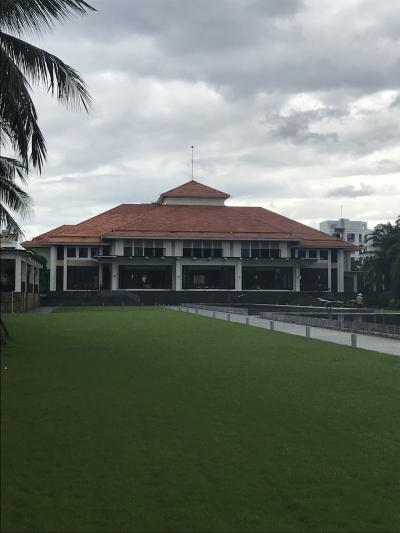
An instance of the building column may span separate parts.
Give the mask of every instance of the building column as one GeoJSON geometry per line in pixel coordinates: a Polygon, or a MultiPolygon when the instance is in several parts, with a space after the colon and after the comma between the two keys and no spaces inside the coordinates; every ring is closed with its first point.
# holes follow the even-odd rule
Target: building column
{"type": "Polygon", "coordinates": [[[358,275],[356,271],[353,275],[353,291],[355,294],[358,290],[358,275]]]}
{"type": "Polygon", "coordinates": [[[111,290],[118,290],[119,286],[119,270],[118,265],[114,260],[111,265],[111,290]]]}
{"type": "Polygon", "coordinates": [[[34,280],[36,288],[36,292],[38,293],[40,292],[39,288],[40,280],[40,268],[38,267],[36,267],[35,272],[35,276],[34,280]]]}
{"type": "Polygon", "coordinates": [[[103,264],[101,263],[99,263],[98,267],[99,269],[99,273],[98,277],[99,281],[99,290],[102,290],[103,282],[103,264]]]}
{"type": "Polygon", "coordinates": [[[300,265],[296,264],[293,267],[293,290],[296,292],[300,292],[300,284],[301,280],[300,269],[300,265]]]}
{"type": "Polygon", "coordinates": [[[327,280],[328,287],[328,291],[331,292],[332,290],[332,272],[331,253],[331,249],[329,249],[328,252],[328,267],[327,276],[328,282],[327,280]]]}
{"type": "Polygon", "coordinates": [[[14,291],[17,292],[21,292],[21,277],[22,273],[21,264],[21,257],[16,257],[15,262],[15,274],[14,291]]]}
{"type": "Polygon", "coordinates": [[[176,260],[175,267],[175,290],[182,290],[182,267],[181,262],[180,260],[176,260]]]}
{"type": "Polygon", "coordinates": [[[24,282],[25,286],[24,290],[25,294],[28,290],[28,282],[27,267],[27,263],[24,261],[22,261],[21,264],[21,281],[24,282]]]}
{"type": "Polygon", "coordinates": [[[238,291],[242,291],[242,262],[239,260],[235,266],[235,290],[238,291]]]}
{"type": "Polygon", "coordinates": [[[337,292],[340,292],[338,293],[344,292],[344,251],[341,249],[337,251],[337,292]]]}
{"type": "Polygon", "coordinates": [[[68,289],[68,279],[67,274],[68,266],[67,251],[67,247],[64,247],[63,269],[63,291],[67,291],[68,289]]]}
{"type": "Polygon", "coordinates": [[[50,260],[49,264],[50,274],[50,291],[56,291],[56,268],[57,254],[57,250],[55,246],[51,246],[50,251],[50,260]]]}

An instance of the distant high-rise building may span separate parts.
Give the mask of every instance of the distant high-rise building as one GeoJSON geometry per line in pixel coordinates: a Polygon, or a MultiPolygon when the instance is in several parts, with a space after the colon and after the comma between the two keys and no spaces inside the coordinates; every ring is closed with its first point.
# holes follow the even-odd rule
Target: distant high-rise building
{"type": "MultiPolygon", "coordinates": [[[[337,220],[328,220],[322,221],[319,225],[320,230],[324,232],[360,247],[362,251],[371,251],[372,243],[367,240],[372,230],[368,229],[368,223],[364,221],[353,221],[346,218],[342,218],[337,220]]],[[[358,256],[360,252],[353,252],[353,256],[358,256]]]]}

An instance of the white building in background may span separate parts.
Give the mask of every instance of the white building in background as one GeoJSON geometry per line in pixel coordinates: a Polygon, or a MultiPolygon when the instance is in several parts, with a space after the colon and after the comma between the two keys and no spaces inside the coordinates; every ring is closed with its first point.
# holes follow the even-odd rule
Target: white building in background
{"type": "Polygon", "coordinates": [[[363,251],[371,251],[371,242],[368,242],[368,238],[372,230],[368,228],[368,223],[364,221],[354,221],[344,218],[336,220],[328,220],[322,221],[319,225],[319,229],[323,232],[360,247],[361,251],[354,251],[352,255],[356,257],[363,251]]]}

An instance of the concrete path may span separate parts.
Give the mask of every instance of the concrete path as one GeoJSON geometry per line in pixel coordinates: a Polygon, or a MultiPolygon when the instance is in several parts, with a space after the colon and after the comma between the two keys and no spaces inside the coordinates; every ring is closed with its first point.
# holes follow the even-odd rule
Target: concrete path
{"type": "MultiPolygon", "coordinates": [[[[400,341],[397,339],[393,339],[375,336],[361,334],[357,333],[357,347],[388,354],[400,356],[400,341]]],[[[344,345],[351,346],[351,333],[342,331],[315,327],[310,327],[310,334],[311,338],[340,344],[344,345]]],[[[230,321],[245,324],[248,317],[249,325],[266,329],[270,329],[270,320],[266,319],[262,319],[256,316],[249,316],[230,313],[230,321]]],[[[282,332],[306,337],[306,326],[284,322],[274,321],[274,330],[282,332]]],[[[220,319],[227,320],[227,312],[213,311],[191,308],[184,308],[183,312],[187,311],[193,314],[197,314],[205,316],[212,317],[215,312],[215,318],[220,319]]],[[[179,310],[182,308],[174,306],[170,309],[179,310]]]]}
{"type": "Polygon", "coordinates": [[[58,308],[54,307],[40,307],[33,309],[28,313],[44,314],[48,314],[53,312],[58,308]]]}

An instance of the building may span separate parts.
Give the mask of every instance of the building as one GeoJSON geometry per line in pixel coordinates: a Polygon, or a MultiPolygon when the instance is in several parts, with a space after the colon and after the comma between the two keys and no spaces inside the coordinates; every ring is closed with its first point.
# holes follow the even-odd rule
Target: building
{"type": "Polygon", "coordinates": [[[39,275],[42,265],[32,253],[19,247],[17,241],[8,238],[2,234],[0,241],[0,278],[1,300],[1,312],[19,312],[28,310],[36,307],[39,303],[39,275]]]}
{"type": "Polygon", "coordinates": [[[120,290],[141,291],[159,290],[180,291],[333,291],[356,290],[350,264],[350,254],[356,249],[354,245],[260,207],[233,207],[224,205],[230,195],[192,180],[180,186],[161,194],[156,202],[149,204],[123,204],[78,224],[61,226],[24,243],[25,247],[46,257],[50,275],[50,291],[116,291],[120,290]]]}
{"type": "Polygon", "coordinates": [[[334,236],[347,242],[349,242],[359,247],[359,250],[353,252],[353,257],[357,257],[361,251],[370,251],[371,247],[371,243],[368,242],[368,238],[372,230],[368,229],[366,221],[352,221],[349,219],[342,218],[337,220],[330,220],[322,221],[319,226],[321,231],[334,236]]]}

